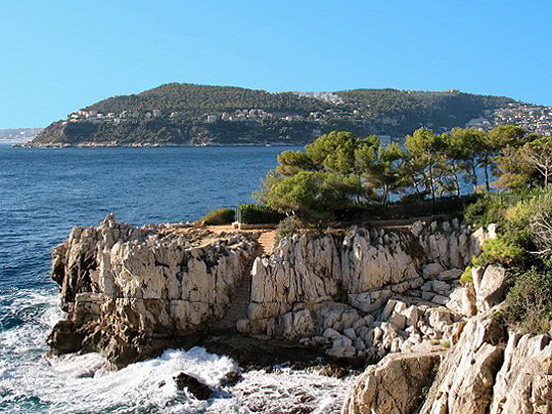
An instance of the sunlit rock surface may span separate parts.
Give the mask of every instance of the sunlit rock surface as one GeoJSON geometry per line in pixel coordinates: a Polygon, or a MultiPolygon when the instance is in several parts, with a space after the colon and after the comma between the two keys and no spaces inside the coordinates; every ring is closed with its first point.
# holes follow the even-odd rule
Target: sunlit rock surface
{"type": "Polygon", "coordinates": [[[52,275],[61,288],[62,307],[68,317],[56,325],[48,341],[53,351],[59,353],[98,350],[118,366],[149,356],[169,346],[175,340],[205,327],[208,322],[222,318],[230,306],[231,300],[240,281],[248,276],[251,261],[256,253],[257,244],[250,234],[212,235],[204,231],[159,225],[136,228],[126,224],[117,224],[112,216],[108,216],[99,227],[74,228],[68,240],[54,250],[52,275]]]}

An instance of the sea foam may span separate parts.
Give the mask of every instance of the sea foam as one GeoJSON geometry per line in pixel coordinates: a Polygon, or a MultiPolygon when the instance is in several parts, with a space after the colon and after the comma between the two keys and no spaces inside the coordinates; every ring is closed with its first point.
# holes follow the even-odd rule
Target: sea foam
{"type": "Polygon", "coordinates": [[[227,372],[240,371],[238,364],[229,357],[213,354],[200,347],[195,347],[187,351],[180,349],[169,349],[159,357],[132,364],[118,371],[107,371],[105,358],[96,353],[46,358],[46,337],[53,325],[63,314],[58,309],[58,301],[55,293],[36,290],[23,290],[0,297],[4,318],[20,322],[0,332],[0,410],[12,413],[44,412],[53,413],[227,413],[292,412],[302,406],[304,412],[320,413],[339,412],[346,390],[352,379],[329,378],[307,370],[293,370],[286,366],[278,367],[270,372],[255,370],[243,373],[243,380],[232,386],[220,385],[227,372]],[[213,397],[206,401],[200,401],[177,388],[173,378],[181,372],[192,375],[215,390],[213,397]]]}

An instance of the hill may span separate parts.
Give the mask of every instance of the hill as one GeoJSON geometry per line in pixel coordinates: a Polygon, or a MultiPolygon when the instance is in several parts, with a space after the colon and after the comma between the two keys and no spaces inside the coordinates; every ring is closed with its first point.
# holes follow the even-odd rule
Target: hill
{"type": "MultiPolygon", "coordinates": [[[[112,145],[135,146],[176,145],[275,144],[305,144],[320,135],[333,130],[349,130],[361,136],[375,133],[393,138],[400,138],[423,125],[439,131],[469,124],[492,128],[496,113],[525,105],[510,98],[469,94],[457,91],[439,92],[405,91],[390,89],[360,89],[334,92],[278,93],[243,88],[170,83],[133,95],[111,97],[72,113],[66,119],[55,122],[46,128],[29,146],[108,146],[112,145]]],[[[530,104],[529,108],[540,108],[530,104]]]]}

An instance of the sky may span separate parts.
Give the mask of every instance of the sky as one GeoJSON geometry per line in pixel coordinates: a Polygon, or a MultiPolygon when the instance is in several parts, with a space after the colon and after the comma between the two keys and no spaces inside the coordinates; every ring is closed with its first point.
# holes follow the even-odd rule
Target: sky
{"type": "Polygon", "coordinates": [[[552,106],[552,32],[549,23],[552,12],[552,1],[546,0],[457,0],[348,0],[200,0],[151,1],[133,0],[19,0],[2,2],[0,9],[0,128],[43,127],[78,109],[110,96],[136,93],[170,82],[239,86],[276,92],[291,91],[330,91],[361,88],[388,88],[436,91],[458,89],[465,92],[507,96],[530,103],[552,106]]]}

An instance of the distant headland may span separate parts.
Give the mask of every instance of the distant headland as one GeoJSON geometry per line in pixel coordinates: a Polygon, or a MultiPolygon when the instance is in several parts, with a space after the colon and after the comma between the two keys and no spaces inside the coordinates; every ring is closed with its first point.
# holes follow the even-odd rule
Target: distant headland
{"type": "Polygon", "coordinates": [[[71,113],[64,119],[52,123],[30,142],[20,145],[26,147],[169,146],[192,145],[198,146],[215,145],[303,145],[326,133],[335,130],[348,130],[360,136],[378,134],[383,141],[399,140],[421,126],[443,131],[456,126],[473,126],[487,130],[503,124],[518,125],[529,131],[549,136],[552,125],[552,108],[524,103],[505,97],[470,94],[454,90],[443,92],[408,91],[390,89],[359,89],[331,92],[296,92],[274,93],[243,88],[170,83],[137,94],[111,97],[71,113]]]}

